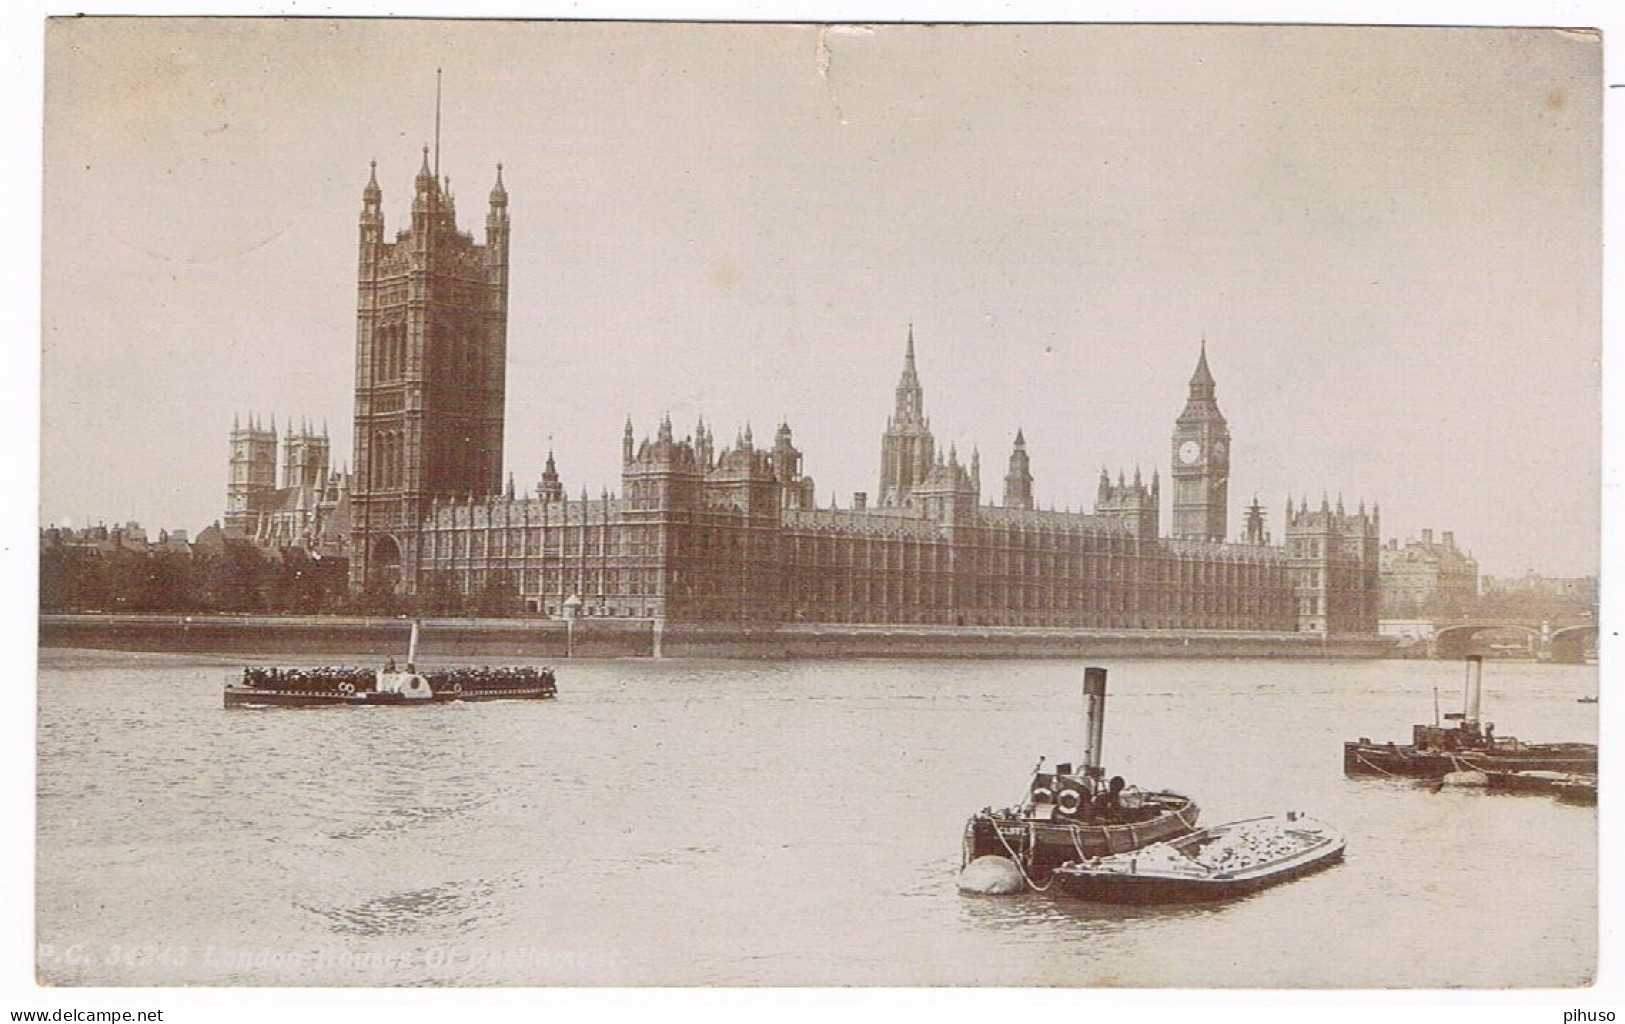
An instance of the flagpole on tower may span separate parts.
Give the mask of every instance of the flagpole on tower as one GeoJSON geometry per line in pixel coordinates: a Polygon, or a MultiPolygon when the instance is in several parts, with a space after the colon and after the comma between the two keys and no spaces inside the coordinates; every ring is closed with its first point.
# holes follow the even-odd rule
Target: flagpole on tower
{"type": "Polygon", "coordinates": [[[437,185],[440,181],[439,168],[441,125],[441,87],[442,69],[437,67],[436,75],[435,133],[434,138],[434,174],[437,185]]]}

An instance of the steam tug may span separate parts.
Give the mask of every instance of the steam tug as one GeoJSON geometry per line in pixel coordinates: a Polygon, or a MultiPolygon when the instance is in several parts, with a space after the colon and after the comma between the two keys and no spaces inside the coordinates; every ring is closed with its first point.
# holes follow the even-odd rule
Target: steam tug
{"type": "Polygon", "coordinates": [[[962,868],[983,857],[1005,858],[1014,863],[1027,887],[1044,888],[1054,869],[1067,862],[1124,853],[1191,833],[1195,829],[1200,809],[1191,798],[1168,791],[1148,791],[1126,786],[1119,776],[1106,781],[1101,764],[1105,711],[1107,671],[1099,667],[1086,668],[1083,686],[1086,728],[1082,764],[1061,763],[1047,771],[1041,758],[1020,804],[1000,809],[985,808],[968,819],[963,835],[962,868]]]}
{"type": "Polygon", "coordinates": [[[555,678],[551,668],[519,667],[454,667],[418,670],[415,665],[420,625],[414,621],[404,669],[397,669],[392,658],[379,670],[356,667],[322,667],[311,668],[245,667],[240,678],[225,682],[224,707],[419,706],[456,701],[547,699],[557,696],[555,678]]]}
{"type": "Polygon", "coordinates": [[[1434,725],[1415,724],[1410,745],[1376,744],[1364,737],[1344,744],[1344,769],[1347,776],[1389,776],[1441,780],[1452,773],[1477,772],[1490,777],[1506,773],[1545,772],[1595,776],[1597,771],[1597,745],[1573,743],[1527,744],[1514,738],[1495,735],[1493,723],[1481,723],[1482,656],[1468,656],[1463,712],[1446,714],[1444,718],[1455,725],[1441,725],[1436,718],[1434,725]]]}

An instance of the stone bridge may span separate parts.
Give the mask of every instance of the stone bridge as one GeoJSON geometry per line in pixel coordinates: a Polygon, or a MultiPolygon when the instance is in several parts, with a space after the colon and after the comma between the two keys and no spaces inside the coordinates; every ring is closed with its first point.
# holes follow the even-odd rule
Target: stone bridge
{"type": "Polygon", "coordinates": [[[1518,621],[1484,621],[1448,624],[1437,629],[1432,638],[1432,652],[1436,658],[1456,660],[1470,653],[1487,653],[1483,634],[1500,633],[1521,635],[1527,645],[1530,656],[1559,663],[1581,664],[1598,639],[1598,628],[1594,622],[1563,624],[1542,623],[1534,624],[1518,621]]]}

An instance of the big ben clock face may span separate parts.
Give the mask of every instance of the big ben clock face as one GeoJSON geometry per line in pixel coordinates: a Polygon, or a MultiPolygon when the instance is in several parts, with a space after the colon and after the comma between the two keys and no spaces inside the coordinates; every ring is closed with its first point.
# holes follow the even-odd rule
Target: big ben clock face
{"type": "Polygon", "coordinates": [[[1193,440],[1187,440],[1178,448],[1178,456],[1183,465],[1193,465],[1198,462],[1201,454],[1200,444],[1193,440]]]}

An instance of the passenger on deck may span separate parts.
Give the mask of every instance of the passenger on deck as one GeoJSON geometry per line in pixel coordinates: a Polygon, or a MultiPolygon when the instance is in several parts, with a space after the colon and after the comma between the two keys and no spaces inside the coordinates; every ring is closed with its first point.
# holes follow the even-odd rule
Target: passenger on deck
{"type": "Polygon", "coordinates": [[[393,657],[387,657],[382,671],[387,674],[394,674],[397,670],[393,657]]]}
{"type": "Polygon", "coordinates": [[[1112,777],[1106,790],[1097,795],[1091,806],[1091,821],[1098,823],[1113,823],[1119,819],[1121,812],[1120,794],[1125,787],[1125,780],[1120,776],[1112,777]]]}

